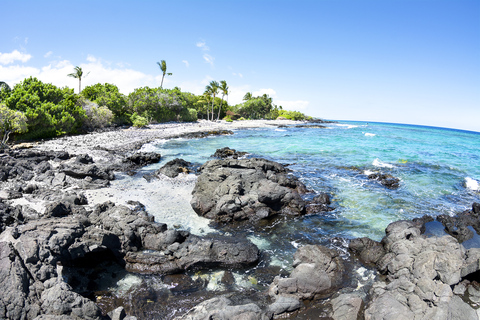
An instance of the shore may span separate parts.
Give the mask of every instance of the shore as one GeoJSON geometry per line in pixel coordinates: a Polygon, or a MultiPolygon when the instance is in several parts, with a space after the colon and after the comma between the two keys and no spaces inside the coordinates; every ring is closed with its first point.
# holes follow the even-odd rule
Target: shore
{"type": "Polygon", "coordinates": [[[278,264],[278,252],[267,250],[257,233],[279,220],[261,220],[272,214],[285,221],[313,214],[321,218],[330,208],[330,195],[325,193],[303,198],[298,195],[309,190],[280,163],[258,158],[234,158],[208,161],[199,174],[182,175],[172,178],[164,174],[145,175],[145,171],[159,166],[160,156],[141,147],[158,140],[224,134],[239,129],[286,126],[300,122],[254,120],[256,121],[176,123],[158,124],[142,129],[131,128],[59,138],[32,144],[20,144],[0,154],[0,280],[8,284],[0,301],[0,318],[13,319],[149,319],[156,313],[167,319],[204,319],[207,315],[221,319],[273,319],[280,317],[307,319],[322,317],[334,319],[385,319],[395,315],[403,319],[480,319],[480,291],[477,280],[480,267],[480,248],[467,248],[460,244],[473,236],[471,229],[480,230],[480,203],[456,217],[444,216],[437,220],[446,228],[443,235],[425,236],[426,225],[435,219],[431,217],[393,222],[385,229],[385,237],[379,242],[367,238],[347,239],[331,238],[332,246],[305,244],[299,247],[286,267],[278,264]],[[253,224],[235,224],[241,213],[253,224]],[[219,222],[217,231],[209,226],[212,221],[219,222]],[[110,290],[119,286],[124,293],[118,294],[110,290]],[[233,227],[221,228],[223,223],[232,223],[233,227]],[[248,237],[242,228],[254,233],[248,237]]]}
{"type": "Polygon", "coordinates": [[[200,120],[193,123],[176,123],[154,124],[142,129],[132,127],[125,129],[120,129],[106,132],[64,137],[43,142],[34,147],[41,150],[64,151],[74,154],[89,154],[95,162],[102,161],[112,161],[115,156],[112,152],[124,153],[134,151],[139,149],[145,144],[161,139],[167,139],[185,134],[203,132],[225,130],[234,130],[252,128],[272,127],[276,126],[298,124],[300,121],[284,120],[249,120],[228,122],[224,121],[213,122],[204,120],[200,120]]]}

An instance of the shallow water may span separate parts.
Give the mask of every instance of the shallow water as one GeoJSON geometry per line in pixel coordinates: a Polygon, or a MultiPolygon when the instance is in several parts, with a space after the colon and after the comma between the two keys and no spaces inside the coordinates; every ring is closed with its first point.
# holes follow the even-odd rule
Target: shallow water
{"type": "MultiPolygon", "coordinates": [[[[143,174],[156,170],[173,158],[180,158],[200,165],[209,160],[217,148],[228,147],[285,164],[315,193],[326,192],[332,195],[334,211],[297,218],[281,218],[273,220],[271,225],[264,225],[254,228],[226,228],[216,231],[248,238],[262,250],[263,256],[260,267],[235,276],[239,289],[255,280],[255,289],[264,290],[272,277],[266,276],[264,280],[257,274],[262,267],[276,268],[275,272],[286,273],[290,271],[294,252],[300,246],[307,244],[322,244],[339,249],[347,256],[346,239],[365,237],[380,241],[387,225],[394,221],[427,215],[436,216],[442,214],[452,215],[471,208],[472,202],[480,202],[479,184],[480,178],[480,133],[428,127],[378,123],[346,122],[340,124],[329,124],[326,129],[315,128],[278,127],[243,130],[237,130],[234,135],[191,140],[179,139],[158,141],[142,147],[144,151],[153,151],[162,154],[162,162],[144,168],[134,177],[122,176],[108,192],[134,189],[135,199],[147,205],[147,210],[159,221],[200,234],[212,231],[207,225],[208,221],[197,218],[189,206],[189,196],[195,180],[194,176],[180,178],[179,182],[164,179],[160,182],[148,183],[142,178],[143,174]],[[388,190],[377,182],[368,179],[367,175],[373,172],[388,173],[400,179],[400,187],[396,190],[388,190]],[[159,195],[160,190],[168,190],[173,185],[175,190],[159,195]]],[[[202,290],[220,290],[213,283],[202,290]]],[[[126,194],[119,197],[126,200],[126,194]]],[[[213,270],[209,277],[215,277],[213,270]]]]}

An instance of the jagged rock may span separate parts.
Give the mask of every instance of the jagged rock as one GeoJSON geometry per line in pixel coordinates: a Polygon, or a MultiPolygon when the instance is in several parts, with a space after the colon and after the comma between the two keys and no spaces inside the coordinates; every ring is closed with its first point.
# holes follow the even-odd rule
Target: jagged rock
{"type": "Polygon", "coordinates": [[[327,296],[340,286],[343,278],[345,270],[343,262],[338,252],[319,245],[306,245],[298,249],[294,256],[293,270],[288,278],[275,277],[275,278],[269,289],[269,294],[275,299],[280,296],[292,297],[300,300],[322,298],[327,296]]]}
{"type": "Polygon", "coordinates": [[[182,159],[177,158],[168,162],[157,171],[156,174],[163,174],[171,178],[173,178],[177,177],[180,173],[184,173],[187,174],[191,172],[190,166],[192,168],[192,164],[182,159]]]}
{"type": "Polygon", "coordinates": [[[194,307],[183,316],[175,318],[177,320],[192,320],[215,319],[222,319],[263,320],[270,319],[256,304],[252,303],[241,305],[233,305],[233,302],[225,296],[221,296],[207,300],[194,307]]]}
{"type": "Polygon", "coordinates": [[[397,178],[389,174],[379,173],[373,173],[368,175],[368,179],[374,180],[378,180],[382,185],[389,189],[398,189],[400,180],[397,178]]]}
{"type": "Polygon", "coordinates": [[[306,208],[306,212],[309,214],[317,213],[322,212],[327,212],[332,211],[335,209],[331,207],[330,206],[331,202],[330,199],[330,195],[326,193],[321,193],[316,196],[307,204],[306,208]]]}
{"type": "Polygon", "coordinates": [[[126,159],[140,166],[145,166],[150,164],[157,163],[161,160],[161,155],[157,153],[151,152],[137,152],[127,157],[126,159]]]}
{"type": "Polygon", "coordinates": [[[191,202],[192,208],[200,215],[217,221],[226,222],[237,220],[256,220],[269,217],[279,213],[291,215],[300,215],[305,214],[305,202],[299,194],[306,192],[306,187],[297,179],[288,175],[287,169],[279,163],[263,159],[253,158],[251,159],[238,159],[216,160],[209,161],[200,168],[200,174],[195,185],[191,202]]]}
{"type": "Polygon", "coordinates": [[[114,180],[114,174],[108,169],[101,169],[96,165],[92,164],[86,165],[78,163],[74,163],[70,164],[65,164],[60,168],[60,172],[62,172],[71,177],[78,179],[83,179],[89,177],[93,179],[114,180]]]}
{"type": "Polygon", "coordinates": [[[363,300],[359,294],[354,293],[350,294],[342,294],[335,298],[331,300],[332,310],[333,308],[333,313],[332,318],[335,320],[355,320],[359,319],[359,314],[362,309],[363,305],[363,300]]]}
{"type": "Polygon", "coordinates": [[[94,163],[94,162],[91,156],[87,154],[80,154],[82,155],[77,155],[75,159],[75,162],[82,164],[90,164],[94,163]]]}
{"type": "Polygon", "coordinates": [[[374,265],[385,255],[385,251],[382,244],[368,238],[364,237],[365,238],[359,238],[351,240],[349,244],[349,249],[359,257],[362,262],[368,265],[374,265]]]}
{"type": "MultiPolygon", "coordinates": [[[[441,237],[431,237],[427,238],[421,234],[421,222],[405,221],[397,221],[389,225],[386,229],[386,234],[381,243],[385,251],[384,255],[377,261],[376,265],[380,272],[386,275],[387,282],[380,280],[374,283],[370,292],[370,300],[365,311],[365,319],[406,319],[410,318],[427,319],[477,319],[475,310],[453,293],[452,287],[460,282],[462,278],[480,269],[480,250],[467,250],[452,237],[448,235],[441,237]]],[[[365,248],[369,248],[368,244],[365,248]]]]}
{"type": "Polygon", "coordinates": [[[242,152],[234,150],[236,149],[231,149],[228,147],[223,147],[225,148],[217,149],[216,151],[212,156],[212,157],[222,159],[230,158],[237,159],[246,155],[248,153],[246,152],[242,152]]]}
{"type": "Polygon", "coordinates": [[[221,267],[237,268],[251,265],[257,262],[259,258],[259,251],[257,247],[248,241],[239,239],[233,239],[225,237],[207,238],[200,238],[189,234],[184,240],[178,235],[167,236],[159,235],[164,238],[155,247],[156,251],[128,252],[125,258],[127,264],[126,269],[130,272],[164,274],[171,274],[190,269],[221,267]]]}

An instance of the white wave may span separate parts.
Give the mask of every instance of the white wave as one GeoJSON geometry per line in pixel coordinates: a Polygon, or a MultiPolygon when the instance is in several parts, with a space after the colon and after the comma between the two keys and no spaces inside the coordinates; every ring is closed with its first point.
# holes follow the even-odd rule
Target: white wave
{"type": "Polygon", "coordinates": [[[365,136],[370,136],[371,137],[376,136],[376,134],[370,133],[364,133],[365,136]]]}
{"type": "Polygon", "coordinates": [[[364,172],[364,175],[368,175],[367,176],[372,174],[376,172],[368,170],[367,170],[364,170],[363,174],[364,172]]]}
{"type": "Polygon", "coordinates": [[[383,162],[377,158],[372,162],[373,167],[374,166],[379,167],[391,168],[394,168],[394,166],[390,164],[383,162]]]}
{"type": "Polygon", "coordinates": [[[277,129],[279,128],[275,129],[275,131],[283,132],[288,130],[282,129],[277,129]]]}
{"type": "Polygon", "coordinates": [[[358,125],[341,124],[334,124],[337,126],[344,127],[348,129],[350,129],[358,127],[358,125]]]}
{"type": "Polygon", "coordinates": [[[480,186],[478,181],[469,177],[468,177],[466,178],[465,179],[465,184],[466,188],[475,191],[480,191],[480,186]]]}

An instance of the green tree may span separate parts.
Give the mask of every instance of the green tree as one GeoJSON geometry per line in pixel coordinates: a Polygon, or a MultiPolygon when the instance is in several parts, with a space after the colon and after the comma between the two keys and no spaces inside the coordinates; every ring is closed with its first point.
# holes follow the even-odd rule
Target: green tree
{"type": "Polygon", "coordinates": [[[243,100],[246,101],[247,101],[253,98],[252,93],[250,92],[248,92],[244,95],[243,100]]]}
{"type": "Polygon", "coordinates": [[[228,98],[228,92],[229,86],[228,88],[227,84],[225,80],[221,80],[220,83],[219,90],[221,91],[222,95],[221,102],[219,108],[217,117],[217,121],[218,121],[220,117],[220,113],[222,108],[224,96],[227,95],[228,98]]]}
{"type": "Polygon", "coordinates": [[[130,123],[131,111],[128,107],[127,98],[126,96],[120,93],[118,87],[112,84],[107,83],[103,84],[97,83],[97,84],[90,86],[85,87],[82,92],[81,96],[97,104],[101,107],[106,107],[115,115],[114,122],[121,124],[124,123],[130,123]]]}
{"type": "Polygon", "coordinates": [[[1,81],[0,82],[0,102],[2,101],[10,94],[11,90],[10,86],[5,82],[1,81]]]}
{"type": "Polygon", "coordinates": [[[0,149],[5,147],[11,133],[23,133],[27,131],[27,119],[24,114],[20,111],[10,109],[6,106],[4,104],[0,104],[0,134],[2,138],[0,142],[0,149]]]}
{"type": "Polygon", "coordinates": [[[165,60],[161,60],[161,62],[157,62],[157,63],[160,68],[162,72],[162,79],[160,88],[163,88],[163,82],[165,75],[171,76],[173,74],[171,73],[167,73],[167,67],[166,62],[165,60]]]}
{"type": "Polygon", "coordinates": [[[74,94],[73,89],[67,88],[59,88],[51,84],[41,82],[36,78],[30,77],[15,86],[10,94],[3,102],[9,109],[22,111],[27,118],[28,132],[23,138],[32,139],[48,138],[66,134],[79,133],[85,118],[85,113],[82,107],[77,104],[78,96],[74,94]]]}
{"type": "Polygon", "coordinates": [[[84,75],[84,73],[81,67],[77,66],[74,68],[75,72],[67,75],[74,78],[75,78],[79,80],[79,93],[78,91],[79,95],[81,91],[81,80],[84,75]]]}

